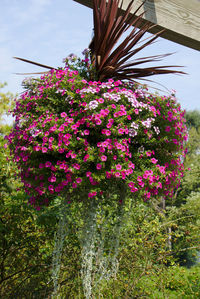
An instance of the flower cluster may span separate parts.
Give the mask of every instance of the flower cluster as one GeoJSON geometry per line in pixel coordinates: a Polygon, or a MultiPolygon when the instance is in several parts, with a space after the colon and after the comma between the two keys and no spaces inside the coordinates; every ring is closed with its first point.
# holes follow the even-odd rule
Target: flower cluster
{"type": "Polygon", "coordinates": [[[30,197],[30,203],[35,206],[46,205],[57,195],[70,192],[76,200],[105,196],[111,189],[122,184],[126,185],[128,194],[141,193],[146,200],[163,195],[168,197],[173,195],[173,190],[178,187],[183,171],[183,165],[181,157],[184,153],[184,142],[187,138],[186,128],[184,122],[184,114],[174,97],[153,95],[135,85],[110,79],[106,82],[88,81],[76,70],[71,70],[67,64],[63,69],[53,70],[34,81],[33,85],[29,85],[29,89],[17,99],[14,114],[16,120],[14,129],[7,138],[12,154],[20,170],[25,189],[30,197]]]}

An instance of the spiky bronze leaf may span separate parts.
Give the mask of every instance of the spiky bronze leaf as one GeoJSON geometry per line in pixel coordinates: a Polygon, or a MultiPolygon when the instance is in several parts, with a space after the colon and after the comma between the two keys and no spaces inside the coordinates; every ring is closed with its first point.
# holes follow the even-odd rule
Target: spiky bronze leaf
{"type": "Polygon", "coordinates": [[[20,60],[24,62],[32,64],[38,66],[49,69],[55,69],[53,67],[49,66],[36,62],[26,59],[18,57],[12,57],[15,59],[20,60]]]}
{"type": "Polygon", "coordinates": [[[151,44],[162,34],[164,30],[154,34],[140,44],[145,33],[154,27],[150,22],[146,22],[143,26],[142,19],[144,13],[137,16],[136,14],[143,4],[139,6],[133,14],[132,11],[134,0],[130,1],[128,6],[123,15],[119,13],[122,8],[123,1],[115,0],[93,0],[94,35],[93,39],[90,45],[92,60],[93,63],[97,72],[98,79],[102,81],[109,78],[124,80],[126,79],[130,80],[139,79],[149,76],[161,74],[177,73],[184,74],[184,72],[175,70],[165,69],[178,66],[161,66],[142,68],[136,67],[137,65],[160,60],[159,59],[172,54],[159,55],[141,58],[129,62],[127,61],[140,51],[151,44]],[[130,27],[134,27],[131,32],[114,50],[114,48],[124,32],[128,30],[130,27]]]}

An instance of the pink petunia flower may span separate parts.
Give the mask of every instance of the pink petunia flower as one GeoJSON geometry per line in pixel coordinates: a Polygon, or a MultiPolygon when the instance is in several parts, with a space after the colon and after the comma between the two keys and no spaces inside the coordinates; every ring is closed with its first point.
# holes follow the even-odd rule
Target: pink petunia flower
{"type": "Polygon", "coordinates": [[[45,163],[45,167],[51,167],[51,165],[52,165],[50,161],[48,161],[45,163]]]}
{"type": "Polygon", "coordinates": [[[82,182],[82,178],[77,178],[76,181],[78,184],[82,182]]]}
{"type": "Polygon", "coordinates": [[[118,131],[119,134],[124,134],[124,129],[122,128],[121,127],[118,131]]]}
{"type": "Polygon", "coordinates": [[[103,98],[99,98],[98,101],[100,103],[104,103],[104,99],[103,98]]]}
{"type": "Polygon", "coordinates": [[[132,188],[134,187],[134,183],[132,181],[128,183],[128,185],[131,189],[132,188]]]}
{"type": "Polygon", "coordinates": [[[122,168],[121,164],[118,164],[115,166],[117,170],[121,170],[122,168]]]}
{"type": "Polygon", "coordinates": [[[93,173],[89,172],[86,172],[86,177],[91,177],[91,174],[93,173]]]}
{"type": "Polygon", "coordinates": [[[101,157],[101,161],[106,161],[107,160],[107,156],[103,155],[101,157]]]}
{"type": "Polygon", "coordinates": [[[54,191],[54,189],[53,185],[49,185],[48,187],[49,191],[54,191]]]}
{"type": "Polygon", "coordinates": [[[45,147],[42,147],[42,152],[45,153],[49,150],[45,147]]]}
{"type": "Polygon", "coordinates": [[[90,131],[88,130],[84,130],[84,135],[89,135],[90,133],[90,131]]]}
{"type": "Polygon", "coordinates": [[[77,184],[73,182],[72,184],[72,188],[75,188],[73,189],[77,188],[77,184]]]}
{"type": "Polygon", "coordinates": [[[102,166],[99,162],[96,166],[96,169],[100,170],[102,167],[102,166]]]}
{"type": "Polygon", "coordinates": [[[159,161],[157,159],[153,158],[152,157],[151,161],[154,165],[155,164],[159,161]]]}
{"type": "Polygon", "coordinates": [[[63,113],[62,111],[61,116],[63,118],[67,117],[67,115],[64,111],[63,113]]]}
{"type": "Polygon", "coordinates": [[[85,162],[89,159],[89,154],[86,154],[83,159],[84,163],[85,162]]]}
{"type": "Polygon", "coordinates": [[[120,177],[121,176],[120,172],[116,172],[115,174],[114,172],[115,177],[120,177]]]}

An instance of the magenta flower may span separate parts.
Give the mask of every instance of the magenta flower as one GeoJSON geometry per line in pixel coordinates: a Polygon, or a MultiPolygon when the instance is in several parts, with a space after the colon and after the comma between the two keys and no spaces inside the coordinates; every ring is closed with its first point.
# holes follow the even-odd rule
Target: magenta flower
{"type": "Polygon", "coordinates": [[[52,137],[50,137],[49,140],[50,143],[53,142],[54,138],[52,137]]]}
{"type": "Polygon", "coordinates": [[[134,164],[131,162],[129,162],[128,167],[134,169],[135,168],[135,164],[134,164]]]}
{"type": "Polygon", "coordinates": [[[67,116],[68,115],[64,112],[62,112],[61,115],[62,118],[66,118],[67,116]]]}
{"type": "Polygon", "coordinates": [[[80,165],[76,163],[72,164],[72,167],[75,169],[79,170],[80,169],[80,165]]]}
{"type": "Polygon", "coordinates": [[[133,187],[133,189],[132,187],[130,191],[133,192],[133,193],[138,191],[138,188],[137,187],[133,187]]]}
{"type": "Polygon", "coordinates": [[[84,130],[84,135],[89,135],[90,133],[90,131],[88,130],[84,130]]]}
{"type": "Polygon", "coordinates": [[[121,170],[122,168],[121,164],[118,164],[115,166],[117,170],[121,170]]]}
{"type": "Polygon", "coordinates": [[[72,184],[72,188],[75,188],[73,189],[77,188],[78,185],[77,184],[73,182],[72,184]]]}
{"type": "Polygon", "coordinates": [[[111,131],[110,130],[106,130],[106,131],[105,135],[108,136],[112,135],[111,134],[111,131]]]}
{"type": "Polygon", "coordinates": [[[105,152],[105,148],[102,147],[99,149],[101,153],[104,153],[105,152]]]}
{"type": "Polygon", "coordinates": [[[115,177],[120,177],[121,176],[120,172],[116,172],[115,174],[114,172],[115,177]]]}
{"type": "Polygon", "coordinates": [[[137,109],[134,110],[135,114],[139,115],[137,114],[139,114],[139,110],[137,109]]]}
{"type": "Polygon", "coordinates": [[[48,161],[45,163],[45,167],[51,167],[51,165],[52,165],[50,161],[48,161]]]}
{"type": "Polygon", "coordinates": [[[97,119],[96,122],[97,125],[101,125],[102,123],[103,122],[99,119],[97,119]]]}
{"type": "Polygon", "coordinates": [[[147,200],[150,199],[151,195],[151,193],[150,192],[146,192],[145,195],[145,196],[147,200]]]}
{"type": "Polygon", "coordinates": [[[135,184],[133,183],[135,182],[129,182],[128,185],[130,188],[133,188],[135,184]]]}
{"type": "Polygon", "coordinates": [[[119,129],[118,130],[119,135],[120,134],[124,134],[124,130],[125,129],[121,128],[119,129]]]}
{"type": "Polygon", "coordinates": [[[76,181],[78,184],[82,182],[82,178],[77,178],[76,181]]]}
{"type": "Polygon", "coordinates": [[[49,185],[48,188],[50,191],[54,191],[54,189],[53,185],[49,185]]]}
{"type": "Polygon", "coordinates": [[[151,161],[154,165],[155,164],[159,161],[157,159],[153,158],[152,157],[151,161]]]}
{"type": "Polygon", "coordinates": [[[45,153],[49,150],[45,147],[42,147],[42,152],[45,153]]]}
{"type": "Polygon", "coordinates": [[[98,101],[100,103],[104,103],[104,99],[103,98],[99,98],[98,101]]]}
{"type": "Polygon", "coordinates": [[[83,159],[84,163],[85,162],[89,159],[89,154],[86,154],[83,159]]]}
{"type": "Polygon", "coordinates": [[[64,131],[65,127],[64,129],[64,125],[61,125],[58,130],[61,132],[64,131]]]}
{"type": "Polygon", "coordinates": [[[96,166],[96,169],[100,170],[102,167],[102,166],[99,162],[96,166]]]}
{"type": "Polygon", "coordinates": [[[56,182],[56,177],[54,176],[52,176],[48,178],[48,181],[51,182],[56,182]]]}
{"type": "Polygon", "coordinates": [[[101,161],[106,161],[107,160],[107,156],[103,155],[101,157],[101,161]]]}
{"type": "Polygon", "coordinates": [[[88,197],[91,198],[97,195],[97,192],[90,192],[89,194],[88,192],[88,197]]]}
{"type": "Polygon", "coordinates": [[[64,153],[65,149],[63,148],[59,148],[58,151],[60,153],[64,153]]]}
{"type": "Polygon", "coordinates": [[[147,157],[151,157],[152,153],[153,152],[146,152],[147,157]]]}

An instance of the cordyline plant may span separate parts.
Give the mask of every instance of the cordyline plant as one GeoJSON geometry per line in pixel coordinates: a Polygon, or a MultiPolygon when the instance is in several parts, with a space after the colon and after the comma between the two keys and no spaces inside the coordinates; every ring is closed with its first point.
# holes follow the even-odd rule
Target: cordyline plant
{"type": "MultiPolygon", "coordinates": [[[[9,146],[20,171],[22,181],[30,198],[28,202],[38,209],[42,206],[47,206],[58,196],[66,198],[68,203],[83,202],[88,208],[89,203],[109,204],[110,200],[115,200],[122,207],[126,198],[142,197],[146,200],[163,197],[172,197],[175,190],[179,185],[183,170],[183,164],[181,158],[184,154],[184,143],[187,138],[184,115],[174,96],[159,96],[148,93],[147,89],[141,87],[135,81],[155,74],[184,73],[180,71],[170,70],[165,66],[139,68],[138,65],[159,60],[166,55],[151,56],[129,61],[138,52],[155,41],[162,31],[145,41],[142,45],[138,45],[144,35],[153,26],[148,23],[141,25],[143,13],[136,17],[139,7],[134,14],[129,15],[134,1],[131,1],[123,15],[120,14],[119,1],[115,0],[93,0],[94,22],[94,36],[88,50],[84,50],[84,60],[71,55],[66,58],[64,67],[56,69],[20,58],[19,59],[51,69],[37,79],[24,80],[25,91],[16,102],[16,107],[13,113],[15,117],[15,127],[7,138],[9,146]],[[132,32],[117,46],[119,39],[124,32],[133,26],[132,32]]],[[[94,239],[96,230],[92,227],[90,238],[87,234],[88,243],[83,245],[85,282],[84,285],[86,297],[90,299],[91,293],[92,265],[95,254],[89,256],[85,253],[94,251],[95,245],[94,239]]],[[[93,206],[88,222],[95,221],[95,211],[93,206]]]]}

